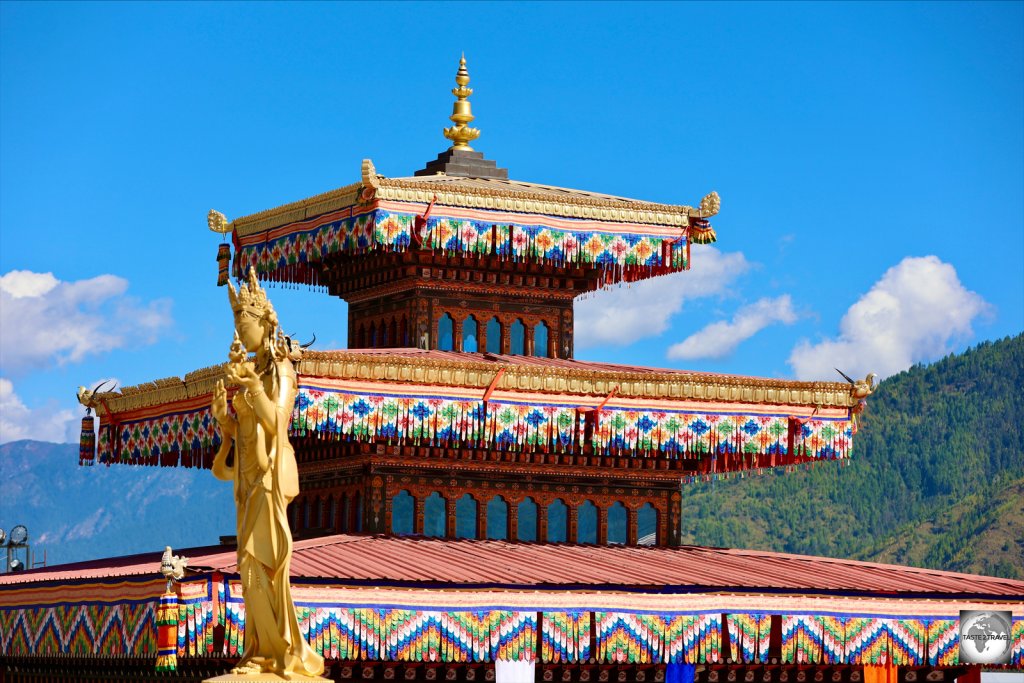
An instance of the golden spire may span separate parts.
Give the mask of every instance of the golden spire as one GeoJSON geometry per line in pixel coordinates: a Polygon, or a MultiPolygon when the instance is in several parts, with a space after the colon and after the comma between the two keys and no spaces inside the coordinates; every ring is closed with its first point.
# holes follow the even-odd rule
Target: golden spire
{"type": "Polygon", "coordinates": [[[443,130],[444,137],[454,142],[450,149],[457,150],[474,151],[467,143],[478,138],[480,134],[479,129],[470,128],[466,125],[475,119],[471,112],[471,105],[467,98],[473,93],[472,89],[467,87],[470,77],[466,68],[466,61],[463,53],[460,61],[460,65],[455,78],[458,88],[452,89],[452,93],[457,99],[453,106],[453,112],[449,119],[457,125],[443,130]]]}

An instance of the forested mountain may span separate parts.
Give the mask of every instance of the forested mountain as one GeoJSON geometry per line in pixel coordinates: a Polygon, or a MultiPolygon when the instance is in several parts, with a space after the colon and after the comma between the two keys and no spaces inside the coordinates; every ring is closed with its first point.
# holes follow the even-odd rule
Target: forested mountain
{"type": "Polygon", "coordinates": [[[806,471],[697,484],[683,489],[684,543],[752,548],[890,562],[1011,577],[1024,576],[1024,335],[980,345],[927,366],[918,366],[883,381],[868,403],[849,466],[840,468],[829,462],[806,471]]]}

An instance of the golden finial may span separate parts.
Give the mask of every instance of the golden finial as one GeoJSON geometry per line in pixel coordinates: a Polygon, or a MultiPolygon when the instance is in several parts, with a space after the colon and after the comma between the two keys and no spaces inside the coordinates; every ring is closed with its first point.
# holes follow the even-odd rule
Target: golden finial
{"type": "Polygon", "coordinates": [[[467,98],[473,93],[472,89],[467,87],[470,77],[466,68],[466,61],[463,53],[460,62],[459,68],[455,78],[458,88],[452,89],[452,93],[457,99],[453,106],[453,112],[449,119],[457,125],[443,130],[444,137],[456,143],[449,149],[471,151],[473,150],[467,143],[478,138],[480,134],[479,129],[470,128],[466,125],[475,119],[471,112],[471,105],[467,98]]]}

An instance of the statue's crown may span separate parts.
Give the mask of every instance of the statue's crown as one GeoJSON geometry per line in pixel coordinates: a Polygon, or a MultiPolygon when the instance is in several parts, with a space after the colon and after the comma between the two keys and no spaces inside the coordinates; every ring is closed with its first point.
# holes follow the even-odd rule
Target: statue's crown
{"type": "Polygon", "coordinates": [[[261,313],[261,317],[273,309],[263,288],[261,287],[257,278],[255,269],[251,267],[248,274],[248,281],[241,284],[237,290],[229,281],[229,299],[231,307],[234,313],[238,313],[244,310],[261,313]]]}

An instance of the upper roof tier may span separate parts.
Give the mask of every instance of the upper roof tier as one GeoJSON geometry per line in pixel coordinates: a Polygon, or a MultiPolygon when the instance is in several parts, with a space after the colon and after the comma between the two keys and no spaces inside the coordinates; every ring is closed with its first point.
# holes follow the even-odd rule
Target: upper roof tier
{"type": "Polygon", "coordinates": [[[463,59],[453,93],[457,98],[451,120],[457,124],[443,132],[454,144],[411,177],[388,178],[377,173],[371,161],[364,159],[360,180],[342,188],[229,221],[221,213],[210,211],[210,229],[234,233],[236,276],[254,266],[261,279],[323,285],[322,272],[328,260],[351,258],[374,251],[406,252],[412,250],[462,256],[470,260],[502,259],[518,262],[531,261],[567,270],[583,269],[590,289],[621,281],[633,281],[690,268],[690,243],[712,243],[717,237],[706,220],[717,213],[721,202],[714,191],[704,197],[698,207],[657,203],[509,179],[507,172],[466,144],[481,135],[479,130],[465,126],[474,119],[467,98],[472,92],[463,59]]]}
{"type": "Polygon", "coordinates": [[[377,174],[372,162],[364,160],[361,181],[339,189],[230,221],[224,228],[234,232],[236,276],[254,266],[261,279],[320,285],[322,268],[334,257],[354,257],[374,251],[430,251],[472,258],[496,257],[507,260],[539,262],[561,269],[584,269],[600,273],[593,286],[640,279],[690,268],[690,243],[710,243],[716,238],[706,219],[716,214],[720,205],[717,193],[708,194],[697,207],[653,203],[598,193],[507,179],[442,175],[390,178],[377,174]]]}

